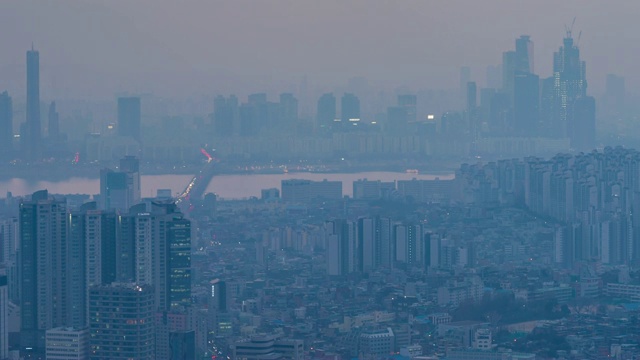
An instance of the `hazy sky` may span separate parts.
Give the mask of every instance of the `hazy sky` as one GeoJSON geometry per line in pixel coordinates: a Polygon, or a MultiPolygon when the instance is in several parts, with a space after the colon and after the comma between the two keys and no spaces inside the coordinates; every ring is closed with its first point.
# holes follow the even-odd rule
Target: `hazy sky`
{"type": "Polygon", "coordinates": [[[485,83],[485,66],[501,63],[501,52],[514,48],[514,39],[521,34],[530,34],[535,44],[535,71],[543,77],[550,75],[553,52],[561,45],[565,25],[577,17],[574,33],[582,32],[580,47],[586,61],[591,94],[602,92],[605,73],[624,74],[630,89],[640,81],[640,43],[636,40],[640,29],[640,1],[550,0],[448,0],[392,1],[304,0],[203,1],[147,0],[117,1],[42,1],[2,0],[0,5],[0,91],[5,89],[21,98],[25,90],[25,52],[33,42],[40,53],[43,98],[110,97],[119,92],[148,93],[178,97],[204,94],[256,92],[266,90],[291,90],[305,75],[312,87],[341,86],[352,76],[365,76],[373,84],[419,88],[454,88],[458,86],[459,66],[471,65],[473,79],[485,83]]]}

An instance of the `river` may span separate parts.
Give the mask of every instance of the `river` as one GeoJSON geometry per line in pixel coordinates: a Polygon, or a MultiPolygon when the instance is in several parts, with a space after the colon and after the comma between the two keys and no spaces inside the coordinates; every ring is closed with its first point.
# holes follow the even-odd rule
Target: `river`
{"type": "MultiPolygon", "coordinates": [[[[343,194],[352,196],[352,182],[361,179],[388,181],[417,179],[426,180],[438,178],[443,179],[452,179],[454,174],[421,174],[390,172],[333,173],[316,173],[300,172],[302,173],[270,174],[227,174],[215,175],[207,188],[207,192],[212,192],[224,199],[239,199],[248,198],[252,196],[259,197],[261,189],[281,187],[281,180],[290,179],[304,179],[318,181],[325,179],[343,181],[343,194]]],[[[62,181],[31,181],[19,178],[15,178],[0,182],[0,197],[4,196],[7,192],[11,192],[13,196],[20,196],[30,194],[38,190],[46,189],[53,194],[99,194],[99,179],[73,177],[62,181]]],[[[173,194],[181,192],[193,176],[169,174],[165,175],[145,175],[141,176],[142,197],[153,197],[158,189],[170,189],[173,194]]]]}

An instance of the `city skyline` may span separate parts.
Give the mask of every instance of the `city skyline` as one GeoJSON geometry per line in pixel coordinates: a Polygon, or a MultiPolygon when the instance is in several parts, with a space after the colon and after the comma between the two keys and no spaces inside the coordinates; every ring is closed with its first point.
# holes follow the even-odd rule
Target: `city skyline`
{"type": "MultiPolygon", "coordinates": [[[[603,92],[606,73],[619,73],[628,79],[629,89],[635,89],[640,77],[631,59],[639,51],[629,37],[633,30],[626,27],[634,24],[629,17],[640,6],[634,3],[564,2],[541,1],[516,5],[510,2],[494,1],[472,4],[455,1],[441,4],[411,2],[398,4],[352,2],[348,5],[329,2],[317,3],[299,2],[276,6],[268,2],[251,5],[260,13],[271,14],[284,7],[287,13],[256,20],[241,11],[248,3],[195,4],[191,7],[165,3],[163,12],[148,7],[145,2],[122,4],[116,7],[104,4],[53,6],[42,4],[7,2],[0,14],[0,30],[16,36],[0,39],[0,46],[5,49],[16,49],[32,43],[48,56],[43,63],[42,98],[104,98],[119,94],[133,93],[182,98],[227,91],[240,94],[278,89],[283,92],[290,92],[304,85],[325,90],[344,84],[346,78],[361,76],[369,78],[372,84],[385,84],[389,87],[432,88],[456,88],[459,67],[471,66],[472,79],[483,85],[485,68],[500,63],[500,54],[510,47],[512,38],[526,33],[537,43],[534,58],[536,72],[542,77],[550,76],[553,69],[546,59],[557,47],[555,40],[576,17],[574,33],[585,32],[580,45],[587,48],[584,57],[591,69],[590,81],[596,94],[603,92]],[[195,21],[193,25],[165,28],[166,15],[164,11],[184,16],[186,11],[197,19],[208,14],[219,21],[195,21]],[[79,52],[75,46],[61,53],[61,39],[80,44],[85,51],[79,52]],[[78,20],[51,23],[64,12],[77,15],[78,20]],[[608,14],[620,18],[615,22],[603,21],[600,16],[605,7],[608,14]],[[69,26],[89,26],[90,31],[73,33],[69,26]],[[394,26],[393,31],[374,25],[383,21],[394,26]],[[133,23],[132,17],[143,11],[149,14],[133,23]],[[99,26],[113,28],[115,32],[101,32],[99,26]],[[537,16],[545,16],[545,26],[540,26],[537,16]],[[491,19],[494,26],[483,26],[485,19],[491,19]],[[102,87],[87,87],[87,83],[101,83],[102,87]],[[618,57],[601,56],[609,53],[623,53],[618,57]],[[461,21],[467,25],[463,28],[453,25],[461,21]],[[91,21],[101,25],[90,26],[86,21],[91,21]],[[165,42],[171,46],[158,46],[165,42]],[[317,21],[324,17],[328,22],[317,21]]],[[[0,71],[9,88],[22,92],[21,63],[19,55],[9,51],[0,71]]]]}

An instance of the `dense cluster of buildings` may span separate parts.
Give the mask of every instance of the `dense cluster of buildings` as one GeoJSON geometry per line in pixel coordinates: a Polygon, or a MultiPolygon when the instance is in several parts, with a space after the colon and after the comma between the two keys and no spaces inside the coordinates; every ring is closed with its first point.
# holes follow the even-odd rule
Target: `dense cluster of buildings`
{"type": "Polygon", "coordinates": [[[5,359],[18,353],[61,358],[193,358],[225,356],[236,359],[322,359],[357,358],[528,359],[543,358],[574,359],[638,355],[637,334],[625,332],[639,313],[640,277],[636,269],[633,212],[639,154],[634,150],[607,148],[601,152],[556,156],[547,160],[535,157],[461,166],[453,179],[395,181],[360,180],[353,182],[353,196],[343,196],[341,182],[286,180],[280,189],[264,189],[263,198],[238,201],[193,202],[182,211],[170,200],[140,198],[137,159],[124,158],[119,169],[102,171],[101,194],[75,201],[42,191],[24,198],[3,199],[0,224],[1,260],[6,275],[0,278],[0,317],[5,317],[0,335],[8,341],[0,349],[5,359]]]}

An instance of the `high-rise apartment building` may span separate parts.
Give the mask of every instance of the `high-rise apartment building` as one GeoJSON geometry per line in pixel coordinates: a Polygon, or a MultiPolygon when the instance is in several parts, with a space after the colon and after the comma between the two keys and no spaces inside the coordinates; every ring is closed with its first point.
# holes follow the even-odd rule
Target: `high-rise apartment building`
{"type": "Polygon", "coordinates": [[[389,267],[393,262],[391,256],[392,250],[391,222],[389,218],[373,217],[358,218],[357,227],[356,259],[358,270],[362,272],[369,272],[377,269],[381,267],[389,267]]]}
{"type": "Polygon", "coordinates": [[[67,214],[66,201],[50,197],[46,189],[34,193],[29,200],[24,200],[20,205],[19,214],[20,234],[21,302],[21,348],[26,351],[34,351],[38,353],[44,353],[45,345],[45,330],[65,325],[69,309],[67,281],[68,271],[73,269],[67,269],[68,262],[67,255],[67,214]]]}
{"type": "Polygon", "coordinates": [[[120,97],[117,102],[118,108],[118,122],[117,126],[118,130],[118,135],[130,137],[140,142],[141,140],[141,104],[140,97],[120,97]]]}
{"type": "Polygon", "coordinates": [[[397,102],[399,107],[405,109],[406,114],[408,123],[413,123],[417,121],[417,96],[412,94],[403,94],[398,96],[397,102]]]}
{"type": "Polygon", "coordinates": [[[42,136],[40,106],[40,89],[39,52],[33,49],[27,52],[27,98],[26,121],[26,129],[25,138],[20,140],[24,142],[25,154],[29,160],[37,160],[41,154],[41,140],[42,136]]]}
{"type": "Polygon", "coordinates": [[[131,284],[114,283],[110,285],[92,287],[89,291],[89,325],[91,352],[90,359],[95,360],[106,359],[113,360],[120,359],[124,360],[133,359],[150,360],[155,359],[154,324],[154,292],[148,287],[131,284]]]}
{"type": "Polygon", "coordinates": [[[319,99],[317,105],[317,111],[316,115],[317,127],[321,129],[321,131],[328,130],[332,128],[337,117],[336,110],[336,99],[333,93],[324,93],[319,99]]]}
{"type": "Polygon", "coordinates": [[[67,325],[80,329],[88,326],[88,289],[93,286],[107,285],[115,281],[116,269],[116,229],[118,217],[115,212],[97,210],[96,202],[90,202],[83,205],[78,209],[71,212],[69,216],[68,267],[73,270],[68,272],[69,302],[70,308],[67,325]]]}
{"type": "Polygon", "coordinates": [[[9,356],[9,333],[8,308],[9,304],[8,287],[7,276],[4,274],[0,274],[0,359],[7,359],[9,356]]]}
{"type": "Polygon", "coordinates": [[[116,264],[117,271],[116,280],[133,282],[139,285],[152,286],[155,294],[155,305],[157,310],[164,311],[177,307],[188,305],[191,301],[191,224],[178,210],[176,205],[171,202],[154,202],[148,210],[144,204],[130,208],[129,213],[118,216],[117,242],[116,249],[117,255],[116,264]]]}
{"type": "Polygon", "coordinates": [[[215,136],[228,136],[237,135],[240,129],[239,118],[239,104],[236,96],[232,95],[227,98],[221,95],[214,98],[214,111],[213,115],[214,129],[215,136]]]}
{"type": "Polygon", "coordinates": [[[343,126],[347,126],[351,122],[360,121],[361,116],[360,105],[360,100],[355,94],[351,93],[345,93],[341,99],[341,119],[343,126]]]}
{"type": "Polygon", "coordinates": [[[280,100],[279,104],[280,110],[278,127],[283,131],[290,131],[295,129],[298,121],[298,99],[295,98],[293,94],[289,93],[280,94],[280,100]]]}
{"type": "Polygon", "coordinates": [[[325,223],[325,228],[327,239],[327,274],[331,276],[344,276],[356,270],[355,254],[356,248],[356,238],[357,228],[356,224],[350,221],[342,219],[338,219],[325,223]]]}

